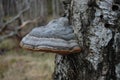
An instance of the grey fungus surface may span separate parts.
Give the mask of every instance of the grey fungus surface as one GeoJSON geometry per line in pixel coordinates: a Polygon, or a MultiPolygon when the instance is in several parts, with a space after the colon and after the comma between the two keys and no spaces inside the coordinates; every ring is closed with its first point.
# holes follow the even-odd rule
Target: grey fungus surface
{"type": "Polygon", "coordinates": [[[61,17],[61,18],[50,21],[46,26],[43,26],[35,28],[28,34],[24,37],[20,43],[20,46],[27,49],[39,51],[52,52],[62,54],[68,54],[81,52],[81,48],[79,46],[77,42],[77,40],[74,33],[74,30],[73,30],[71,25],[69,25],[68,20],[67,18],[63,17],[61,17]]]}

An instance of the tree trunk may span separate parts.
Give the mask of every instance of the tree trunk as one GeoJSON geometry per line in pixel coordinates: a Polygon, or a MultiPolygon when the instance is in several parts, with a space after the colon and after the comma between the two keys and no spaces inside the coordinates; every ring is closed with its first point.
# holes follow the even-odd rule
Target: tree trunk
{"type": "Polygon", "coordinates": [[[2,0],[0,0],[0,27],[3,25],[1,24],[3,21],[4,12],[3,7],[2,0]]]}
{"type": "Polygon", "coordinates": [[[53,16],[54,18],[58,17],[60,12],[59,7],[60,9],[59,4],[59,0],[52,0],[52,8],[53,16]]]}
{"type": "MultiPolygon", "coordinates": [[[[71,5],[69,9],[71,10],[69,12],[70,16],[71,22],[74,26],[73,28],[79,42],[80,47],[82,48],[82,52],[68,55],[56,55],[56,59],[55,63],[56,65],[54,73],[54,80],[120,80],[120,0],[72,0],[70,4],[71,5]]],[[[69,1],[71,0],[67,0],[65,1],[69,1]]]]}

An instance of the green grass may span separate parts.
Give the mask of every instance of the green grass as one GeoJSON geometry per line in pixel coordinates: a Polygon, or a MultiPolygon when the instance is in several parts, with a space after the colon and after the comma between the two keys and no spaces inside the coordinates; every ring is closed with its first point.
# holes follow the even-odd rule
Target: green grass
{"type": "Polygon", "coordinates": [[[18,43],[16,42],[12,39],[7,39],[9,40],[6,40],[1,43],[0,44],[0,49],[6,49],[3,56],[2,54],[0,57],[0,80],[52,80],[52,74],[54,70],[54,58],[55,54],[41,52],[37,52],[29,51],[22,49],[17,46],[19,45],[15,43],[18,43]]]}

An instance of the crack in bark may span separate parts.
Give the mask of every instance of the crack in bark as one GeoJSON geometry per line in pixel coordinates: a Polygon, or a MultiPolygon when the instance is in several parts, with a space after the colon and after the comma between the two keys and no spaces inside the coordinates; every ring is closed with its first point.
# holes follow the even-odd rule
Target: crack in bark
{"type": "Polygon", "coordinates": [[[113,31],[112,35],[113,33],[112,39],[111,39],[106,47],[104,47],[102,52],[103,60],[102,62],[98,64],[98,68],[97,72],[99,75],[98,80],[102,80],[100,79],[105,80],[118,80],[116,79],[115,66],[115,61],[116,63],[115,56],[115,51],[113,47],[114,39],[114,34],[115,34],[113,31]]]}

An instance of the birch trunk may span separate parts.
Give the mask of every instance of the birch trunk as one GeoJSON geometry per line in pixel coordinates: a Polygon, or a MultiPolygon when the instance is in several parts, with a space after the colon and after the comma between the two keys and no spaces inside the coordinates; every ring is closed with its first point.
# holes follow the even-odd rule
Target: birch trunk
{"type": "Polygon", "coordinates": [[[72,0],[70,4],[71,5],[70,10],[70,17],[72,25],[74,25],[73,29],[78,39],[79,43],[79,44],[83,50],[81,53],[77,53],[68,55],[56,55],[56,59],[55,63],[56,65],[54,73],[54,80],[120,80],[120,0],[72,0]]]}

